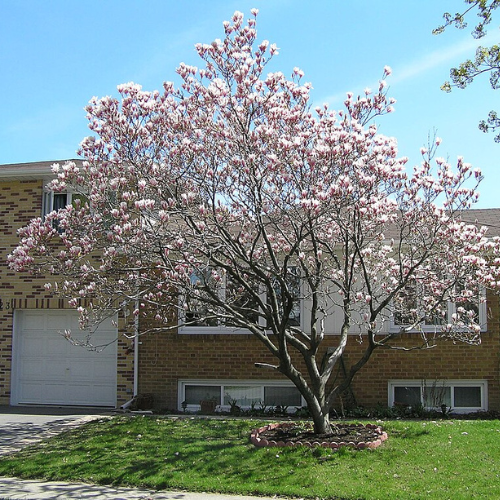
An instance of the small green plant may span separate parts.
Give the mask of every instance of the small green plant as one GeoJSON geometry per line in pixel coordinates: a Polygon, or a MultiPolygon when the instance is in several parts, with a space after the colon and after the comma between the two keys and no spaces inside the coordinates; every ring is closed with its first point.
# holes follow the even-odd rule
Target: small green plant
{"type": "Polygon", "coordinates": [[[278,416],[287,416],[288,414],[288,406],[282,405],[277,405],[273,408],[272,409],[272,414],[278,416]]]}
{"type": "Polygon", "coordinates": [[[298,418],[310,418],[311,416],[308,406],[303,406],[301,407],[296,407],[296,412],[295,410],[294,416],[298,418]]]}
{"type": "Polygon", "coordinates": [[[239,415],[241,412],[241,408],[237,403],[239,402],[235,399],[230,399],[228,402],[230,406],[230,414],[233,415],[239,415]]]}
{"type": "Polygon", "coordinates": [[[440,407],[441,411],[441,414],[442,418],[448,418],[452,410],[452,408],[443,403],[440,407]]]}
{"type": "Polygon", "coordinates": [[[420,418],[424,417],[426,413],[426,409],[422,403],[417,403],[413,405],[412,405],[410,409],[412,418],[420,418]]]}

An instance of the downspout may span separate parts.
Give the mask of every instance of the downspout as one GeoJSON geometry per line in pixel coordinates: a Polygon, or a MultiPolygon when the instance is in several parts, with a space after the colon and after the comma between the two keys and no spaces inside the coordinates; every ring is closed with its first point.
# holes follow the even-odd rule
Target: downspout
{"type": "MultiPolygon", "coordinates": [[[[136,315],[134,319],[134,361],[133,384],[133,397],[135,398],[138,393],[138,387],[139,365],[138,367],[139,361],[139,315],[136,315]]],[[[136,310],[139,306],[138,301],[136,301],[136,310]]]]}
{"type": "MultiPolygon", "coordinates": [[[[134,397],[119,407],[124,410],[129,408],[132,404],[138,393],[138,371],[139,349],[139,316],[137,315],[134,319],[134,341],[133,374],[133,396],[134,397]]],[[[138,307],[138,301],[136,301],[136,310],[138,307]]]]}

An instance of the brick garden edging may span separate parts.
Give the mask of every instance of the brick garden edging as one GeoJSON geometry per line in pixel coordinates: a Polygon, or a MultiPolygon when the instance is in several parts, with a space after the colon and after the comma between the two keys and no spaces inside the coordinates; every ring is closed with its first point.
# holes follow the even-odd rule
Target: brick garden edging
{"type": "Polygon", "coordinates": [[[388,437],[387,432],[383,431],[380,426],[373,424],[357,424],[361,427],[364,427],[368,429],[372,429],[377,433],[379,437],[372,441],[367,442],[365,441],[357,443],[344,441],[337,443],[333,442],[307,441],[299,441],[295,442],[291,441],[279,441],[269,440],[259,437],[261,433],[281,427],[293,426],[295,424],[285,423],[275,423],[253,430],[250,436],[251,442],[257,447],[296,447],[300,446],[313,447],[320,447],[336,449],[346,446],[352,447],[356,449],[363,449],[367,448],[374,449],[381,445],[388,437]]]}

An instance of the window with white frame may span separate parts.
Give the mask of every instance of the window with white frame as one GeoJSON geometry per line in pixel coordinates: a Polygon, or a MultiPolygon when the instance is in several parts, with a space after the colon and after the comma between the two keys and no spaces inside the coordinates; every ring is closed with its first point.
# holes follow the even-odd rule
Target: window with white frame
{"type": "Polygon", "coordinates": [[[487,381],[483,380],[451,380],[435,381],[397,380],[389,382],[388,393],[388,401],[390,407],[397,405],[409,406],[422,405],[427,408],[432,409],[440,409],[442,405],[445,405],[453,411],[459,413],[487,410],[487,381]]]}
{"type": "Polygon", "coordinates": [[[190,293],[186,294],[184,298],[185,306],[185,313],[184,322],[185,326],[194,327],[216,327],[220,325],[215,311],[211,309],[210,305],[207,301],[209,298],[209,293],[212,292],[218,297],[223,299],[224,290],[218,283],[211,267],[202,268],[198,269],[192,272],[190,279],[192,287],[190,293]]]}
{"type": "MultiPolygon", "coordinates": [[[[222,319],[222,315],[217,309],[217,301],[226,301],[231,304],[232,308],[247,318],[249,322],[266,326],[259,303],[259,297],[262,302],[266,302],[265,294],[258,289],[251,293],[246,286],[253,286],[246,281],[245,286],[238,282],[229,274],[225,274],[207,265],[207,267],[196,269],[191,275],[191,290],[183,297],[184,307],[184,312],[181,318],[181,333],[195,333],[234,332],[237,327],[230,318],[222,319]]],[[[301,281],[298,267],[289,267],[286,279],[286,288],[293,298],[292,306],[288,314],[288,325],[293,326],[300,326],[302,305],[301,298],[301,281]]],[[[283,288],[276,279],[273,286],[281,314],[284,307],[285,296],[283,288]]]]}
{"type": "Polygon", "coordinates": [[[425,331],[430,331],[447,324],[456,312],[461,312],[460,317],[464,324],[473,323],[480,325],[481,331],[485,331],[487,326],[485,301],[479,295],[459,302],[449,302],[443,305],[442,309],[426,315],[423,319],[421,318],[424,307],[421,297],[425,294],[425,290],[417,284],[415,280],[412,280],[397,294],[392,303],[391,330],[397,330],[414,325],[419,328],[425,331]]]}
{"type": "Polygon", "coordinates": [[[190,411],[198,411],[202,401],[208,400],[213,401],[221,410],[229,410],[232,405],[236,405],[243,409],[253,408],[286,407],[292,410],[302,406],[304,402],[298,389],[290,383],[273,381],[253,381],[231,380],[227,381],[207,380],[187,380],[179,382],[179,394],[178,409],[185,407],[190,411]]]}
{"type": "Polygon", "coordinates": [[[235,326],[230,319],[222,318],[222,311],[218,312],[217,301],[228,301],[235,311],[248,318],[249,322],[259,323],[259,304],[255,295],[251,293],[243,286],[237,283],[229,276],[207,265],[207,267],[194,270],[190,276],[191,284],[191,290],[183,297],[184,303],[184,313],[182,329],[192,331],[224,330],[230,328],[234,330],[235,326]]]}
{"type": "MultiPolygon", "coordinates": [[[[71,192],[66,192],[58,193],[50,191],[44,192],[42,207],[42,216],[44,217],[52,211],[57,211],[64,208],[69,205],[76,206],[77,201],[83,202],[86,201],[86,197],[80,194],[71,192]]],[[[52,225],[58,232],[62,232],[57,220],[53,220],[52,225]]]]}
{"type": "Polygon", "coordinates": [[[51,212],[64,208],[68,205],[75,204],[78,199],[82,202],[86,200],[86,197],[81,194],[77,193],[69,192],[64,192],[58,193],[51,191],[45,191],[43,196],[42,215],[44,216],[51,212]]]}
{"type": "MultiPolygon", "coordinates": [[[[225,284],[225,299],[231,303],[233,308],[250,322],[258,324],[261,322],[260,317],[260,307],[258,297],[263,295],[259,292],[258,285],[253,286],[248,283],[245,283],[251,287],[252,292],[246,288],[241,283],[237,283],[231,275],[226,275],[225,284]]],[[[226,321],[226,326],[233,326],[230,319],[226,321]]]]}

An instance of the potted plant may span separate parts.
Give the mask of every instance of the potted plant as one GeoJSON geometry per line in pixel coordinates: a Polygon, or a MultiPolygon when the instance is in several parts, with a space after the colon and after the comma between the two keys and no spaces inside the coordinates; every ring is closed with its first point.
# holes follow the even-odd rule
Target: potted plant
{"type": "Polygon", "coordinates": [[[200,412],[203,414],[213,414],[215,411],[217,404],[216,400],[214,399],[206,399],[200,401],[200,412]]]}

